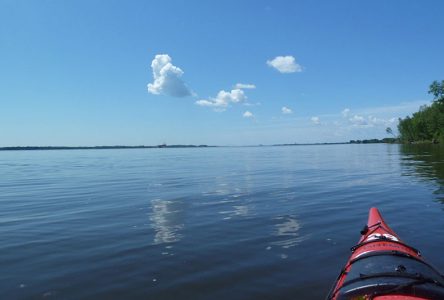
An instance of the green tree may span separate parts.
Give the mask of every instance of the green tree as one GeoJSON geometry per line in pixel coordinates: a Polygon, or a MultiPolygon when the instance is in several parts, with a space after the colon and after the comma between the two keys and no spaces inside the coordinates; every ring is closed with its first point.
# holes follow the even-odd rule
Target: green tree
{"type": "Polygon", "coordinates": [[[429,87],[429,94],[433,94],[434,96],[434,101],[440,102],[443,103],[444,101],[444,80],[443,80],[440,82],[439,82],[435,80],[429,87]]]}
{"type": "Polygon", "coordinates": [[[418,112],[413,113],[412,117],[408,116],[403,119],[399,119],[398,129],[401,141],[405,142],[430,141],[444,143],[444,80],[440,82],[434,81],[429,88],[429,94],[433,94],[434,98],[432,104],[421,106],[418,112]]]}

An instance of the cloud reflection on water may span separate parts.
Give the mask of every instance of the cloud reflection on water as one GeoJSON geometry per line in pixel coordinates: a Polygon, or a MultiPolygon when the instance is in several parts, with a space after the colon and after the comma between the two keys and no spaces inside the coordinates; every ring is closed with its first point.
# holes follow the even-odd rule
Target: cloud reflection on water
{"type": "Polygon", "coordinates": [[[184,208],[185,204],[179,200],[169,200],[155,199],[151,201],[152,207],[152,213],[150,217],[155,233],[153,242],[155,244],[170,243],[179,241],[182,237],[182,234],[180,232],[184,227],[185,210],[184,208]]]}
{"type": "MultiPolygon", "coordinates": [[[[251,212],[251,207],[245,204],[240,203],[236,203],[236,205],[232,205],[229,210],[224,210],[217,212],[220,214],[225,215],[224,220],[226,220],[230,219],[234,217],[246,217],[250,215],[251,215],[252,211],[251,212]]],[[[233,201],[229,201],[229,203],[233,203],[233,201]]]]}
{"type": "Polygon", "coordinates": [[[300,236],[299,232],[302,226],[295,217],[290,215],[291,216],[280,216],[273,219],[278,221],[279,223],[275,224],[273,235],[279,239],[271,243],[271,245],[279,246],[285,249],[293,247],[299,244],[304,238],[300,236]]]}

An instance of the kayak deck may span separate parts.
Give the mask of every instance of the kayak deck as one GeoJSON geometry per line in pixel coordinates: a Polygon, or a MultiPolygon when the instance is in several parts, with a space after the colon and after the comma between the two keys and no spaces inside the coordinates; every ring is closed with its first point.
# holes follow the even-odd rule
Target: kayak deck
{"type": "Polygon", "coordinates": [[[367,224],[361,232],[359,243],[351,248],[352,254],[336,281],[334,286],[327,299],[337,300],[348,299],[402,300],[413,299],[444,299],[444,279],[440,273],[424,261],[419,251],[403,242],[399,237],[385,222],[376,208],[371,207],[367,224]]]}

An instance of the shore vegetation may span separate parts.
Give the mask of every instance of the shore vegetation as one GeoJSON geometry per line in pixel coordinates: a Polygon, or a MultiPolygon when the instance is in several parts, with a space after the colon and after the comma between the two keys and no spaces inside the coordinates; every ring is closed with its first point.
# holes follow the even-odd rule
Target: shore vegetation
{"type": "Polygon", "coordinates": [[[434,96],[433,102],[429,105],[425,105],[421,106],[418,112],[412,113],[414,115],[399,119],[398,129],[401,142],[406,143],[437,143],[444,144],[444,79],[441,82],[435,81],[429,86],[429,93],[434,96]]]}

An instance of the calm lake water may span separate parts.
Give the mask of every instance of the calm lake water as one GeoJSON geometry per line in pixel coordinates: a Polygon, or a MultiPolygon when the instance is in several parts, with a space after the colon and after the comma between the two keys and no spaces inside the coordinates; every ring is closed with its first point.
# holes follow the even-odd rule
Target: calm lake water
{"type": "Polygon", "coordinates": [[[389,224],[405,241],[421,250],[428,261],[444,273],[444,148],[436,146],[343,145],[227,148],[30,151],[0,151],[0,291],[2,299],[299,299],[323,299],[350,254],[349,248],[358,242],[360,230],[366,222],[369,207],[377,206],[389,224]]]}

